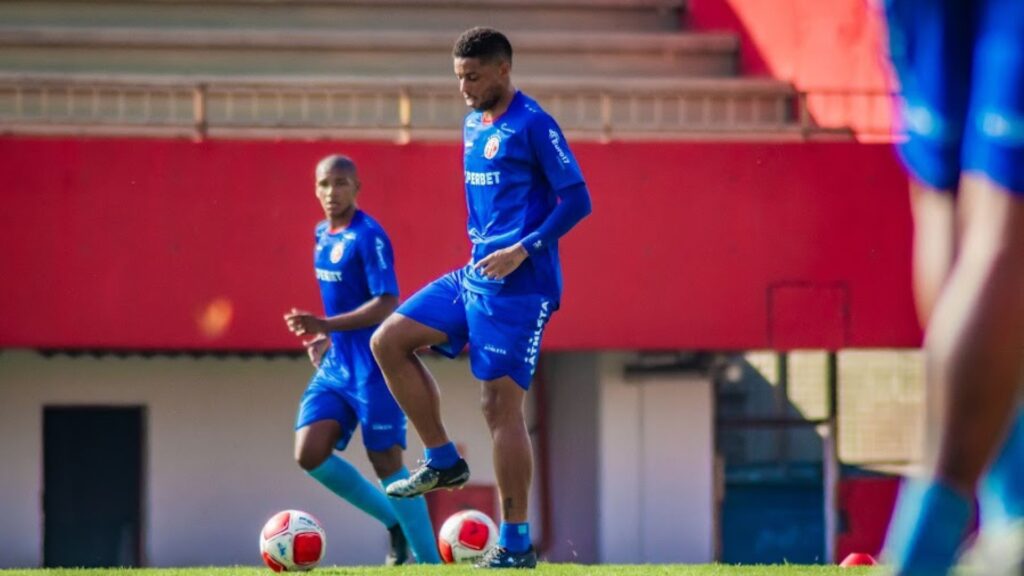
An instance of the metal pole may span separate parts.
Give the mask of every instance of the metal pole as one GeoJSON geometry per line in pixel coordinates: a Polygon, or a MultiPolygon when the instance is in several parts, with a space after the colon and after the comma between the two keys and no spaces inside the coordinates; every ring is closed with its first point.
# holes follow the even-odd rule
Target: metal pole
{"type": "MultiPolygon", "coordinates": [[[[775,418],[786,418],[789,414],[789,396],[788,392],[789,380],[789,352],[781,352],[776,355],[777,359],[777,382],[775,398],[775,418]]],[[[776,459],[784,473],[789,473],[789,466],[788,427],[780,427],[776,432],[776,459]]]]}
{"type": "Polygon", "coordinates": [[[833,563],[838,560],[836,556],[836,545],[839,527],[838,490],[841,472],[838,451],[838,439],[837,356],[836,352],[830,351],[827,355],[827,389],[828,413],[827,422],[822,428],[823,458],[823,478],[826,563],[833,563]]]}
{"type": "Polygon", "coordinates": [[[193,93],[193,114],[194,125],[196,132],[196,140],[201,141],[206,140],[208,128],[207,103],[207,86],[204,84],[199,84],[195,86],[193,93]]]}

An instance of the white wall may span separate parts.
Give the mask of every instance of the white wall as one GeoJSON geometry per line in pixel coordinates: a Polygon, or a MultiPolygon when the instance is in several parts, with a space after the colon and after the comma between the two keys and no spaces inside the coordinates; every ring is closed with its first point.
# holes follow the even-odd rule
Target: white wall
{"type": "Polygon", "coordinates": [[[600,362],[599,411],[599,523],[600,561],[608,563],[705,563],[713,560],[713,390],[711,381],[706,377],[684,373],[625,378],[622,371],[627,357],[619,354],[603,354],[600,362]]]}
{"type": "MultiPolygon", "coordinates": [[[[293,423],[296,405],[311,371],[307,361],[296,359],[156,357],[44,357],[32,352],[0,351],[0,518],[0,567],[34,567],[42,564],[42,412],[46,405],[146,405],[144,553],[147,566],[258,564],[257,533],[265,519],[281,508],[300,508],[318,515],[328,531],[327,564],[380,564],[386,551],[386,532],[374,521],[338,499],[305,475],[292,461],[293,423]]],[[[550,362],[548,420],[552,494],[552,560],[584,562],[709,562],[712,558],[712,392],[710,382],[687,374],[627,380],[623,377],[625,354],[593,353],[558,355],[550,362]]],[[[474,483],[494,484],[489,435],[479,409],[479,385],[470,376],[468,362],[427,358],[427,363],[441,384],[446,427],[470,460],[474,483]]],[[[346,454],[367,476],[373,475],[357,434],[346,454]]],[[[538,460],[531,503],[534,540],[541,540],[538,493],[540,468],[538,460]]],[[[405,463],[413,465],[423,450],[412,430],[405,463]]]]}
{"type": "MultiPolygon", "coordinates": [[[[307,361],[296,359],[156,357],[44,357],[33,352],[0,351],[0,516],[0,567],[39,567],[42,563],[41,491],[42,487],[42,412],[45,405],[142,405],[147,407],[144,495],[144,557],[150,566],[258,564],[257,534],[265,519],[278,509],[297,508],[316,514],[324,524],[328,535],[327,564],[380,564],[386,552],[386,532],[378,523],[327,492],[296,466],[292,458],[293,426],[297,402],[312,371],[307,361]]],[[[475,483],[494,484],[489,435],[479,410],[479,385],[471,378],[466,362],[427,359],[442,388],[446,424],[453,437],[466,448],[475,483]]],[[[358,435],[345,453],[368,477],[373,475],[358,435]]],[[[411,466],[423,453],[414,431],[410,430],[406,463],[411,466]]]]}

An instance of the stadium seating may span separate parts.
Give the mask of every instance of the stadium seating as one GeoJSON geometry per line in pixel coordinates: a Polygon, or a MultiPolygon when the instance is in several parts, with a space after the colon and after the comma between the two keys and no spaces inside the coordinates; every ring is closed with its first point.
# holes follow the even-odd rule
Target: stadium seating
{"type": "Polygon", "coordinates": [[[787,138],[804,136],[797,110],[797,94],[789,84],[771,79],[737,77],[739,41],[730,34],[681,31],[685,4],[682,0],[456,0],[433,2],[426,0],[322,0],[296,5],[285,0],[268,0],[256,4],[232,0],[198,3],[188,0],[124,2],[93,0],[51,0],[39,2],[12,1],[0,5],[0,122],[5,132],[200,134],[218,136],[370,137],[406,141],[413,138],[456,138],[458,123],[465,111],[450,71],[450,47],[458,32],[474,23],[492,25],[507,31],[516,49],[516,82],[551,109],[572,137],[600,140],[722,137],[787,138]]]}

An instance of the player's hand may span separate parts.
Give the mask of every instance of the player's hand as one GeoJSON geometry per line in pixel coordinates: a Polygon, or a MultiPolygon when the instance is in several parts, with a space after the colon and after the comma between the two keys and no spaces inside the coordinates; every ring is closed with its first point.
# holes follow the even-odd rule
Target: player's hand
{"type": "Polygon", "coordinates": [[[308,341],[304,341],[303,344],[306,347],[307,353],[314,367],[319,368],[321,364],[323,357],[330,347],[331,343],[330,339],[325,335],[322,334],[308,341]]]}
{"type": "Polygon", "coordinates": [[[519,242],[513,246],[497,250],[479,261],[475,264],[474,268],[484,277],[496,280],[504,278],[516,270],[529,255],[525,248],[519,242]]]}
{"type": "Polygon", "coordinates": [[[322,319],[308,312],[292,308],[291,311],[284,315],[284,319],[290,331],[297,336],[311,335],[316,334],[323,334],[327,333],[326,322],[322,319]]]}

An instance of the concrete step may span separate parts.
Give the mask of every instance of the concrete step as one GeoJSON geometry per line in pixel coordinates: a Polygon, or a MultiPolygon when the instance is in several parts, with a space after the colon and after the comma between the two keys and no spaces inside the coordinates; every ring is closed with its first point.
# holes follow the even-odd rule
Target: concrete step
{"type": "MultiPolygon", "coordinates": [[[[374,31],[248,30],[66,27],[44,26],[14,28],[0,25],[0,71],[23,72],[249,75],[361,75],[374,76],[411,75],[437,76],[451,74],[451,48],[457,32],[382,30],[374,31]]],[[[738,40],[729,34],[516,31],[508,33],[516,53],[514,66],[517,75],[577,75],[645,77],[722,77],[736,74],[738,40]]]]}
{"type": "MultiPolygon", "coordinates": [[[[211,134],[277,134],[283,137],[365,137],[404,140],[413,137],[457,139],[466,109],[453,79],[445,77],[372,78],[356,77],[327,79],[310,77],[246,78],[142,76],[50,75],[0,74],[0,131],[17,132],[28,129],[112,131],[152,132],[206,130],[211,134]]],[[[568,133],[590,139],[609,140],[622,137],[677,138],[689,132],[742,134],[778,131],[792,133],[797,124],[794,89],[783,82],[761,79],[681,79],[617,78],[609,80],[579,77],[560,78],[524,76],[516,84],[543,104],[568,133]]]]}
{"type": "Polygon", "coordinates": [[[151,27],[170,29],[274,29],[367,30],[383,29],[456,31],[477,25],[487,25],[509,30],[673,31],[679,29],[684,0],[135,0],[6,0],[0,3],[0,21],[10,26],[151,27]]]}

